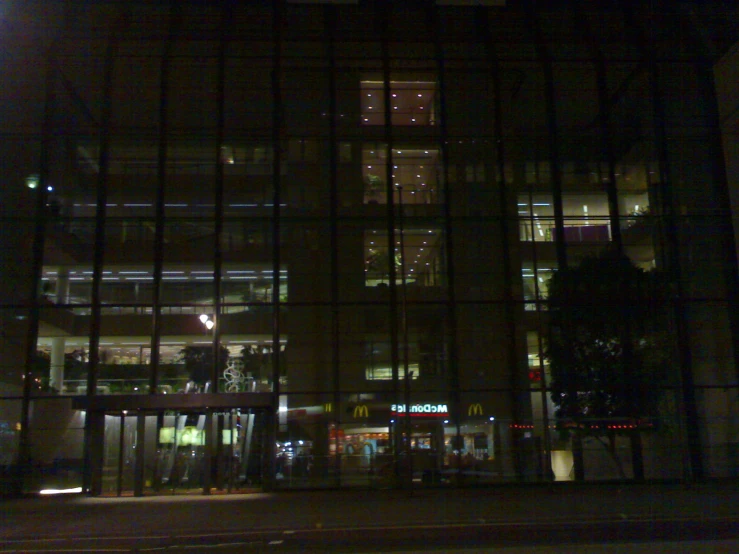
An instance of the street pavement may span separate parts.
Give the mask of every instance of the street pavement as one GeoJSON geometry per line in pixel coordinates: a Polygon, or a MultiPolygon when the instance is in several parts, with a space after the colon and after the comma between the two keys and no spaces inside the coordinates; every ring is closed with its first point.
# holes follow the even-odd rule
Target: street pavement
{"type": "Polygon", "coordinates": [[[109,498],[90,498],[79,495],[0,500],[0,552],[143,552],[147,551],[232,552],[494,552],[605,552],[739,552],[739,481],[687,484],[504,486],[481,489],[424,489],[411,492],[393,490],[291,491],[242,495],[198,495],[109,498]]]}

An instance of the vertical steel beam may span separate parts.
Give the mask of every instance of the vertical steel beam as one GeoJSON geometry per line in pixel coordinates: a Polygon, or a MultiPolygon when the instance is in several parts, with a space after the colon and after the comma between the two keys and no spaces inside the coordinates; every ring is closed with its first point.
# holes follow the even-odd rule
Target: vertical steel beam
{"type": "Polygon", "coordinates": [[[126,445],[125,442],[125,423],[126,417],[125,413],[122,413],[118,418],[119,425],[117,470],[116,483],[116,495],[121,497],[123,490],[124,453],[126,445]]]}
{"type": "MultiPolygon", "coordinates": [[[[332,413],[333,424],[337,430],[340,423],[339,416],[341,381],[339,292],[339,225],[338,216],[337,136],[336,125],[337,120],[336,63],[335,43],[336,37],[336,8],[330,4],[324,7],[324,31],[326,35],[329,85],[329,176],[330,198],[330,273],[331,333],[332,355],[331,362],[333,382],[332,413]]],[[[337,483],[337,487],[341,485],[341,468],[338,455],[339,451],[339,432],[334,437],[336,457],[334,461],[337,483]]]]}
{"type": "Polygon", "coordinates": [[[608,178],[606,184],[606,191],[609,209],[609,217],[611,228],[611,239],[613,245],[619,253],[623,252],[623,246],[618,203],[618,195],[616,179],[616,165],[613,142],[613,133],[611,119],[611,104],[607,84],[607,65],[600,42],[590,27],[584,14],[580,0],[572,0],[572,4],[576,29],[583,39],[583,46],[587,47],[591,54],[591,61],[596,73],[596,84],[598,99],[598,120],[602,160],[606,162],[608,178]]]}
{"type": "MultiPolygon", "coordinates": [[[[96,394],[99,359],[99,349],[101,322],[101,296],[100,292],[106,242],[105,236],[107,213],[107,192],[111,137],[112,95],[113,88],[115,59],[118,45],[120,20],[116,19],[111,23],[105,55],[102,94],[102,102],[99,144],[98,170],[92,282],[88,372],[87,379],[87,395],[89,399],[96,394]]],[[[83,489],[93,495],[100,493],[100,484],[94,479],[100,469],[96,465],[102,463],[102,458],[91,457],[96,439],[94,425],[100,423],[97,418],[105,419],[103,414],[91,414],[88,410],[85,427],[85,438],[83,480],[83,489]]]]}
{"type": "MultiPolygon", "coordinates": [[[[134,496],[143,496],[144,492],[145,455],[146,447],[146,414],[142,411],[138,411],[136,415],[136,444],[134,474],[134,496]]],[[[155,440],[158,441],[158,434],[155,440]]]]}
{"type": "MultiPolygon", "coordinates": [[[[448,335],[448,372],[447,381],[449,389],[450,418],[455,429],[455,441],[461,442],[461,406],[460,373],[458,349],[458,330],[456,288],[456,275],[454,237],[454,215],[452,205],[454,194],[451,189],[449,168],[450,164],[449,139],[446,90],[447,86],[444,50],[441,37],[442,31],[439,18],[438,5],[428,5],[427,18],[429,28],[433,31],[435,58],[438,75],[439,107],[439,148],[441,152],[443,185],[443,196],[442,213],[445,237],[443,244],[446,256],[446,284],[447,293],[446,306],[448,322],[446,327],[448,335]]],[[[461,452],[456,457],[457,470],[461,468],[461,452]]],[[[407,411],[411,408],[406,406],[407,411]]]]}
{"type": "MultiPolygon", "coordinates": [[[[538,60],[541,65],[545,83],[545,101],[547,130],[553,203],[555,220],[555,248],[559,270],[566,269],[568,264],[566,244],[564,234],[564,222],[562,198],[562,178],[561,161],[559,151],[559,130],[557,118],[556,98],[552,60],[545,36],[541,29],[536,9],[532,0],[525,0],[524,7],[531,34],[535,44],[538,60]]],[[[575,481],[585,480],[584,463],[581,440],[578,434],[573,434],[573,450],[575,481]]],[[[577,393],[571,389],[570,394],[577,393]]]]}
{"type": "Polygon", "coordinates": [[[213,328],[213,365],[211,373],[212,392],[219,393],[221,359],[222,355],[220,342],[222,330],[219,323],[222,310],[222,251],[224,179],[224,163],[223,156],[225,117],[225,88],[226,54],[231,29],[230,23],[233,19],[232,15],[231,4],[224,2],[221,11],[220,39],[218,48],[216,98],[216,141],[214,154],[215,158],[214,223],[214,235],[213,242],[214,254],[213,293],[214,297],[213,320],[215,324],[213,328]]]}
{"type": "Polygon", "coordinates": [[[272,148],[273,154],[272,167],[273,201],[272,224],[272,299],[272,395],[273,419],[267,418],[268,426],[268,437],[266,442],[267,468],[266,482],[268,489],[275,487],[276,460],[275,455],[275,446],[279,422],[277,414],[281,389],[280,384],[280,368],[282,355],[280,351],[281,318],[280,287],[281,243],[281,182],[283,103],[281,89],[282,65],[282,33],[285,15],[285,0],[274,0],[272,11],[273,52],[271,77],[272,107],[272,148]]]}
{"type": "MultiPolygon", "coordinates": [[[[389,3],[378,4],[378,16],[377,24],[380,28],[382,58],[384,127],[384,136],[386,152],[386,169],[385,173],[386,185],[386,211],[387,253],[389,288],[389,324],[391,355],[393,401],[396,405],[400,404],[399,363],[400,365],[399,346],[398,296],[394,249],[395,243],[395,214],[393,164],[393,142],[391,86],[391,80],[392,76],[390,66],[391,55],[389,50],[390,34],[390,22],[393,6],[389,3]]],[[[400,460],[399,456],[402,449],[402,433],[398,432],[399,422],[389,424],[395,429],[393,444],[395,477],[400,485],[400,460]]],[[[391,414],[393,420],[397,418],[391,414]]]]}
{"type": "Polygon", "coordinates": [[[149,394],[156,394],[158,385],[158,373],[160,362],[161,314],[161,295],[164,247],[165,211],[165,204],[168,152],[168,130],[169,78],[170,62],[172,49],[179,27],[181,15],[178,2],[172,1],[170,7],[168,31],[160,63],[160,80],[159,101],[157,169],[157,183],[155,217],[153,287],[152,328],[150,375],[149,394]]]}
{"type": "MultiPolygon", "coordinates": [[[[514,268],[511,253],[511,242],[517,238],[511,229],[514,218],[509,208],[510,199],[506,184],[506,155],[503,137],[503,108],[502,104],[501,69],[490,28],[487,9],[478,8],[478,22],[482,40],[486,47],[493,82],[494,136],[496,151],[497,186],[499,195],[499,201],[504,280],[504,303],[506,326],[508,331],[507,352],[511,400],[513,409],[513,425],[524,423],[526,406],[531,404],[523,399],[530,393],[525,383],[528,368],[521,368],[518,362],[519,345],[516,321],[516,300],[513,295],[513,280],[514,268]]],[[[550,463],[550,451],[547,428],[545,424],[545,456],[550,463]]],[[[545,392],[543,406],[545,423],[548,419],[545,392]]],[[[513,432],[514,439],[519,432],[513,432]]],[[[532,250],[536,244],[532,242],[532,250]]],[[[536,287],[536,273],[534,278],[536,287]]]]}
{"type": "Polygon", "coordinates": [[[53,47],[49,49],[46,60],[45,77],[44,115],[41,137],[39,165],[39,182],[36,189],[33,244],[32,249],[31,286],[28,299],[30,307],[26,333],[25,360],[23,375],[17,472],[16,480],[17,492],[22,492],[25,486],[26,477],[31,468],[30,419],[31,387],[33,379],[34,362],[36,355],[40,318],[40,287],[43,270],[47,213],[48,187],[50,168],[50,162],[53,138],[54,114],[56,110],[56,88],[57,72],[55,51],[53,47]]]}
{"type": "Polygon", "coordinates": [[[555,222],[556,239],[555,244],[558,266],[563,269],[567,267],[567,259],[566,244],[564,238],[564,228],[562,198],[562,180],[561,159],[559,153],[559,129],[557,119],[556,98],[551,54],[550,54],[544,34],[540,28],[539,19],[534,7],[532,0],[525,0],[524,5],[531,34],[535,44],[537,54],[543,73],[545,85],[546,120],[550,162],[555,222]]]}

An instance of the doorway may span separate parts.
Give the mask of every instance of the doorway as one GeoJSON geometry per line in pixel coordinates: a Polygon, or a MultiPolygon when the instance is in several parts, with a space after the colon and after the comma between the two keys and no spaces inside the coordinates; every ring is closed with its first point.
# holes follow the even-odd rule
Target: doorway
{"type": "Polygon", "coordinates": [[[265,412],[251,409],[225,409],[221,410],[171,410],[152,412],[105,412],[104,418],[101,459],[99,470],[99,495],[110,496],[210,493],[240,493],[261,490],[265,465],[263,454],[266,435],[265,412]]]}

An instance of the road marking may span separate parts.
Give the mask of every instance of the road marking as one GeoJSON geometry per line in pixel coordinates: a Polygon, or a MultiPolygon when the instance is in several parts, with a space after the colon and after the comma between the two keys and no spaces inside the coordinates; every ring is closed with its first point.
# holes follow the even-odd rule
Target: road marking
{"type": "Polygon", "coordinates": [[[281,540],[274,540],[267,543],[270,545],[278,545],[283,543],[285,541],[281,540]]]}

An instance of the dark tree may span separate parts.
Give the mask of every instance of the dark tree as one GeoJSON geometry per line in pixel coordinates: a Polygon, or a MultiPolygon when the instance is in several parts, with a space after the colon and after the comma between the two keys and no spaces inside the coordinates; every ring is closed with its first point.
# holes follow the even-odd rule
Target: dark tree
{"type": "Polygon", "coordinates": [[[640,433],[655,428],[671,351],[668,331],[668,288],[662,274],[655,270],[647,272],[633,264],[629,258],[614,249],[608,249],[599,255],[585,258],[578,267],[558,270],[549,281],[550,334],[545,355],[549,362],[551,374],[550,385],[558,428],[563,434],[572,436],[576,478],[584,478],[581,446],[583,437],[590,436],[600,441],[612,456],[621,476],[626,477],[616,452],[616,436],[630,436],[634,477],[642,480],[644,476],[640,433]]]}
{"type": "MultiPolygon", "coordinates": [[[[180,353],[185,363],[186,370],[191,380],[199,385],[202,385],[211,380],[212,371],[214,366],[214,351],[212,346],[187,346],[180,351],[180,353]]],[[[221,345],[219,348],[219,354],[217,374],[220,376],[226,368],[229,356],[229,352],[226,347],[221,345]]]]}
{"type": "MultiPolygon", "coordinates": [[[[273,349],[271,345],[253,345],[245,345],[242,349],[242,356],[245,374],[250,375],[258,381],[256,382],[261,382],[265,379],[270,380],[272,376],[274,359],[273,353],[273,349]]],[[[285,348],[283,345],[278,362],[280,367],[280,376],[286,376],[287,366],[285,348]]]]}

